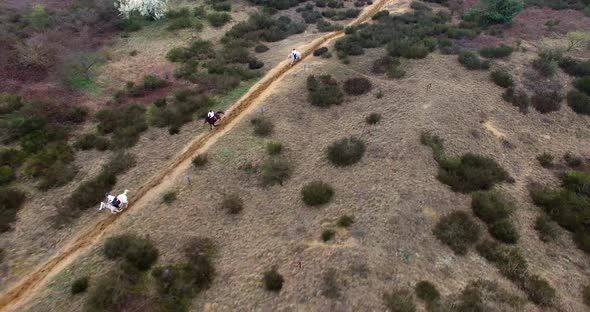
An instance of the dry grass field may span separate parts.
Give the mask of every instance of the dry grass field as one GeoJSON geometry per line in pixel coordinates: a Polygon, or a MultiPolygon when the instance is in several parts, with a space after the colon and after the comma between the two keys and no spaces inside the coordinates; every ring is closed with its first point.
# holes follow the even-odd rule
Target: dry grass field
{"type": "MultiPolygon", "coordinates": [[[[563,101],[560,111],[542,114],[532,108],[526,115],[502,99],[503,89],[492,82],[489,71],[470,71],[460,65],[456,56],[435,52],[420,60],[403,60],[401,66],[407,73],[401,80],[371,73],[372,62],[386,53],[384,48],[368,49],[364,55],[350,57],[350,64],[344,64],[335,56],[328,59],[310,56],[292,69],[237,124],[206,149],[207,162],[203,167],[185,166],[141,199],[143,204],[123,215],[106,237],[129,233],[151,240],[159,251],[157,266],[182,262],[184,245],[193,237],[208,237],[216,244],[215,277],[210,287],[193,298],[189,311],[384,311],[383,294],[400,289],[413,289],[417,282],[427,280],[434,284],[446,302],[457,300],[468,283],[481,279],[497,282],[500,287],[523,300],[516,306],[489,301],[488,311],[587,311],[581,289],[590,282],[589,256],[577,248],[569,233],[561,227],[559,241],[548,243],[540,241],[534,222],[542,210],[531,202],[528,185],[536,181],[555,188],[561,183],[553,172],[540,166],[535,157],[545,152],[560,158],[567,152],[590,160],[590,117],[574,113],[563,101]],[[471,248],[464,257],[457,255],[433,235],[433,229],[440,218],[458,209],[471,214],[471,196],[455,192],[437,179],[438,166],[430,149],[419,142],[425,130],[442,137],[448,155],[472,153],[494,158],[514,179],[514,183],[503,183],[496,187],[514,199],[517,208],[511,219],[521,235],[516,245],[527,260],[529,271],[547,280],[555,289],[559,302],[545,309],[527,300],[527,294],[500,273],[498,269],[471,248]],[[348,78],[365,77],[373,84],[370,92],[357,96],[345,95],[343,104],[322,108],[310,105],[305,85],[308,75],[330,74],[342,85],[348,78]],[[336,140],[353,136],[366,142],[366,151],[360,162],[346,167],[334,166],[326,157],[326,148],[336,140]],[[266,186],[261,179],[262,166],[269,159],[267,143],[282,142],[281,156],[291,164],[292,174],[280,185],[266,186]],[[319,207],[308,207],[302,200],[301,189],[311,181],[324,181],[334,188],[333,200],[319,207]],[[273,267],[285,278],[280,293],[265,291],[262,275],[273,267]],[[220,206],[227,194],[237,194],[243,201],[243,211],[230,215],[220,206]],[[254,135],[253,119],[263,117],[275,126],[267,138],[254,135]],[[337,225],[340,216],[353,216],[354,222],[348,229],[337,225]],[[381,120],[372,126],[364,120],[372,113],[381,114],[381,120]],[[162,198],[166,192],[176,192],[176,200],[166,204],[162,198]],[[333,229],[334,239],[322,241],[322,232],[333,229]]],[[[87,225],[109,216],[91,210],[65,228],[55,229],[47,220],[55,213],[56,205],[85,177],[96,175],[109,156],[107,152],[81,151],[74,162],[82,169],[73,182],[45,194],[29,189],[37,195],[21,209],[13,231],[0,235],[0,246],[9,251],[0,267],[0,289],[6,289],[38,264],[52,256],[87,225]]],[[[172,38],[146,29],[108,49],[113,59],[101,69],[100,79],[120,84],[153,73],[170,76],[174,67],[163,57],[170,48],[190,39],[190,32],[172,38]],[[136,57],[124,57],[132,50],[140,51],[136,57]]],[[[103,239],[56,274],[19,310],[24,311],[83,311],[87,295],[70,295],[71,284],[78,276],[90,276],[90,285],[117,264],[103,257],[103,239]]],[[[149,128],[130,151],[140,163],[119,178],[114,189],[137,189],[207,128],[198,120],[185,125],[179,135],[170,136],[165,129],[149,128]]],[[[560,44],[557,39],[526,38],[522,48],[491,66],[508,70],[518,84],[527,86],[531,62],[541,47],[560,44]]],[[[308,43],[322,34],[311,30],[269,45],[270,50],[257,55],[269,70],[284,60],[290,49],[308,43]]],[[[158,311],[145,296],[123,307],[121,311],[158,311]]],[[[386,9],[397,14],[409,11],[409,1],[394,1],[386,9]]],[[[561,71],[553,78],[570,91],[573,79],[561,71]]],[[[590,55],[586,47],[569,54],[586,60],[590,55]]],[[[225,29],[204,33],[203,37],[220,38],[225,29]]],[[[245,20],[248,12],[239,10],[234,20],[245,20]]],[[[417,299],[418,311],[426,311],[427,306],[417,299]]],[[[486,224],[475,218],[483,230],[486,224]]],[[[328,50],[335,52],[332,41],[328,50]]],[[[482,230],[484,239],[491,236],[482,230]]],[[[518,29],[509,36],[518,36],[518,29]]]]}

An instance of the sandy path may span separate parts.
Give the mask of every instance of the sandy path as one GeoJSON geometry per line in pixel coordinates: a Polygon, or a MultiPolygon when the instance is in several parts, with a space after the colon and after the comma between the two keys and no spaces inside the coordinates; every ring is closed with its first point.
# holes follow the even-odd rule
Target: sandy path
{"type": "MultiPolygon", "coordinates": [[[[83,229],[80,234],[67,244],[51,258],[38,266],[0,296],[0,311],[17,311],[19,306],[34,296],[42,286],[79,256],[99,241],[117,225],[126,214],[150,204],[159,195],[170,188],[175,181],[184,174],[191,163],[192,158],[196,155],[204,152],[222,136],[231,129],[245,116],[254,110],[259,102],[268,96],[286,73],[297,66],[291,66],[287,60],[280,63],[268,73],[228,110],[220,125],[214,131],[210,131],[201,135],[191,142],[165,167],[137,190],[130,199],[131,205],[119,214],[90,225],[83,229]]],[[[311,55],[314,50],[332,40],[344,35],[344,31],[337,31],[325,35],[304,46],[301,50],[303,60],[311,55]]],[[[373,5],[366,8],[349,26],[357,25],[365,22],[386,5],[393,0],[378,0],[373,5]]]]}

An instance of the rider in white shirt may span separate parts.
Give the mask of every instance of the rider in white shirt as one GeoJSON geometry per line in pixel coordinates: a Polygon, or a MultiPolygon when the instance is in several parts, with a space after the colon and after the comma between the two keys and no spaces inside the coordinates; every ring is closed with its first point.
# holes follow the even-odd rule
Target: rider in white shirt
{"type": "Polygon", "coordinates": [[[212,111],[209,111],[207,115],[207,118],[210,119],[214,117],[215,115],[216,114],[212,111]]]}

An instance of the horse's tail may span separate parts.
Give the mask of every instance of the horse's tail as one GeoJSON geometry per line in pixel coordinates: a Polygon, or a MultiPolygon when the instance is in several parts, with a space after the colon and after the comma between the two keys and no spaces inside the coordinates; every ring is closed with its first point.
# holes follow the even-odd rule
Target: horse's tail
{"type": "Polygon", "coordinates": [[[222,111],[218,111],[215,113],[223,115],[225,113],[222,111]]]}

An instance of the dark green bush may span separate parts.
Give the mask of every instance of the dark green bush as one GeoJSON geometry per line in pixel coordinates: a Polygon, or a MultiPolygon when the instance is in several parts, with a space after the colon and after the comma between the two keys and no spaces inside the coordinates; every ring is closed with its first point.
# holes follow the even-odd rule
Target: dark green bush
{"type": "Polygon", "coordinates": [[[547,307],[552,305],[557,301],[556,291],[546,280],[537,275],[531,275],[526,278],[524,285],[524,289],[528,296],[531,301],[538,305],[547,307]]]}
{"type": "Polygon", "coordinates": [[[221,2],[217,2],[212,4],[212,9],[216,11],[231,11],[231,3],[228,1],[225,1],[221,2]]]}
{"type": "Polygon", "coordinates": [[[572,152],[567,152],[563,157],[563,159],[567,165],[568,167],[576,169],[576,168],[580,168],[583,164],[583,162],[584,162],[582,158],[571,153],[572,152]]]}
{"type": "Polygon", "coordinates": [[[536,159],[543,168],[552,168],[553,166],[554,157],[550,154],[546,152],[545,153],[538,155],[536,159]]]}
{"type": "Polygon", "coordinates": [[[78,139],[73,145],[76,148],[82,150],[89,150],[94,148],[96,143],[97,137],[95,134],[89,133],[90,134],[85,134],[78,139]]]}
{"type": "Polygon", "coordinates": [[[167,10],[166,14],[166,18],[170,19],[174,19],[184,17],[188,17],[191,15],[190,12],[189,8],[185,7],[181,7],[183,8],[175,9],[171,9],[167,10]]]}
{"type": "Polygon", "coordinates": [[[456,192],[467,193],[480,190],[488,190],[498,183],[511,180],[509,174],[492,159],[487,157],[469,153],[457,158],[446,159],[439,163],[440,167],[438,175],[438,179],[442,182],[450,186],[452,190],[456,192]]]}
{"type": "Polygon", "coordinates": [[[489,231],[492,236],[497,239],[505,243],[510,244],[515,244],[518,240],[520,236],[517,230],[509,219],[503,219],[492,223],[489,227],[489,231]]]}
{"type": "Polygon", "coordinates": [[[479,244],[476,248],[479,254],[487,260],[495,264],[503,275],[514,282],[522,285],[528,275],[528,264],[526,260],[522,255],[518,249],[506,246],[496,242],[488,240],[485,240],[479,244]]]}
{"type": "Polygon", "coordinates": [[[329,202],[332,198],[334,194],[334,189],[328,184],[321,181],[315,181],[308,184],[303,187],[301,192],[303,201],[306,205],[311,206],[317,206],[325,204],[329,202]]]}
{"type": "Polygon", "coordinates": [[[458,298],[458,302],[454,306],[455,310],[460,312],[483,311],[487,311],[496,307],[501,307],[507,310],[514,311],[521,311],[526,302],[526,301],[513,294],[513,292],[499,287],[497,282],[493,281],[479,280],[469,282],[458,298]]]}
{"type": "Polygon", "coordinates": [[[226,13],[210,13],[207,15],[207,19],[212,26],[215,27],[221,27],[223,26],[231,20],[231,15],[230,15],[226,13]]]}
{"type": "Polygon", "coordinates": [[[560,110],[563,97],[560,93],[556,92],[543,92],[539,93],[535,93],[531,98],[531,105],[538,111],[543,114],[560,110]]]}
{"type": "Polygon", "coordinates": [[[129,277],[125,272],[121,272],[121,268],[117,268],[103,276],[97,280],[94,287],[92,287],[87,299],[85,310],[92,311],[113,311],[116,306],[124,305],[131,295],[131,290],[135,283],[134,279],[129,277]]]}
{"type": "Polygon", "coordinates": [[[558,64],[567,74],[578,77],[586,76],[590,76],[590,60],[583,61],[577,60],[569,57],[565,57],[560,59],[558,64]]]}
{"type": "Polygon", "coordinates": [[[262,53],[268,51],[269,49],[266,45],[262,44],[257,45],[254,49],[254,51],[258,53],[262,53]]]}
{"type": "Polygon", "coordinates": [[[570,90],[567,95],[567,100],[568,104],[573,111],[579,114],[590,115],[590,96],[576,90],[570,90]]]}
{"type": "Polygon", "coordinates": [[[89,280],[90,279],[86,276],[78,278],[72,283],[71,288],[71,294],[74,295],[85,292],[88,286],[89,280]]]}
{"type": "Polygon", "coordinates": [[[487,58],[504,58],[510,56],[513,51],[513,48],[509,46],[503,44],[499,46],[487,46],[482,48],[478,51],[481,56],[487,58]]]}
{"type": "Polygon", "coordinates": [[[436,45],[435,41],[431,40],[431,37],[426,39],[418,40],[406,39],[394,40],[390,42],[387,46],[387,50],[389,54],[393,57],[404,57],[410,59],[422,59],[426,57],[429,53],[433,51],[436,45]]]}
{"type": "Polygon", "coordinates": [[[136,270],[144,271],[148,270],[157,260],[158,256],[158,250],[153,245],[151,241],[134,236],[132,235],[125,234],[111,237],[106,240],[103,251],[104,255],[110,259],[115,259],[124,258],[128,264],[133,266],[136,270]]]}
{"type": "Polygon", "coordinates": [[[362,77],[355,77],[357,78],[353,78],[347,79],[344,83],[344,84],[343,88],[346,93],[350,95],[360,95],[364,94],[368,92],[372,89],[372,85],[370,81],[366,78],[362,77]]]}
{"type": "Polygon", "coordinates": [[[419,1],[413,1],[410,3],[410,7],[415,10],[420,11],[432,11],[432,9],[427,5],[419,1]]]}
{"type": "Polygon", "coordinates": [[[543,214],[537,218],[535,222],[535,229],[538,233],[541,241],[546,242],[554,242],[558,240],[560,235],[558,225],[553,221],[552,221],[550,217],[544,214],[543,214]]]}
{"type": "Polygon", "coordinates": [[[264,284],[266,289],[270,291],[274,291],[277,292],[281,290],[284,282],[284,279],[281,274],[279,274],[275,268],[271,269],[271,270],[264,272],[263,277],[264,284]]]}
{"type": "Polygon", "coordinates": [[[502,97],[506,102],[510,103],[514,106],[518,107],[520,112],[525,114],[528,113],[530,104],[530,99],[528,95],[524,91],[520,90],[516,90],[512,87],[508,87],[502,95],[502,97]]]}
{"type": "Polygon", "coordinates": [[[388,311],[395,312],[412,312],[416,311],[416,305],[413,296],[411,292],[406,290],[397,290],[389,293],[385,293],[383,297],[385,306],[387,307],[388,311]]]}
{"type": "Polygon", "coordinates": [[[447,36],[452,39],[471,39],[475,38],[478,34],[475,30],[471,29],[454,27],[450,27],[447,32],[447,36]]]}
{"type": "Polygon", "coordinates": [[[440,299],[440,294],[436,288],[431,282],[427,281],[421,281],[416,284],[415,288],[415,292],[418,298],[419,298],[428,303],[430,303],[436,301],[440,299]]]}
{"type": "Polygon", "coordinates": [[[176,200],[177,198],[176,192],[172,191],[165,193],[162,197],[162,202],[168,204],[170,204],[176,200]]]}
{"type": "Polygon", "coordinates": [[[143,79],[143,88],[146,90],[155,90],[161,88],[162,88],[168,85],[168,82],[165,80],[153,75],[145,75],[143,79]]]}
{"type": "Polygon", "coordinates": [[[42,190],[46,190],[51,188],[65,185],[72,181],[78,172],[78,170],[76,166],[59,161],[57,161],[50,166],[45,172],[38,186],[42,190]]]}
{"type": "Polygon", "coordinates": [[[221,204],[222,209],[227,211],[228,213],[233,214],[237,214],[243,210],[243,201],[238,194],[233,193],[231,194],[227,194],[225,195],[221,204]]]}
{"type": "Polygon", "coordinates": [[[186,16],[187,17],[181,17],[170,20],[170,21],[166,29],[170,31],[189,28],[193,25],[191,20],[190,17],[186,16]]]}
{"type": "Polygon", "coordinates": [[[503,24],[510,23],[515,16],[524,8],[524,0],[481,0],[480,2],[464,14],[463,18],[467,21],[475,22],[481,25],[503,24]]]}
{"type": "Polygon", "coordinates": [[[285,180],[289,178],[292,172],[291,166],[287,160],[279,157],[274,157],[262,163],[261,170],[261,177],[264,184],[271,185],[277,184],[281,185],[285,180]]]}
{"type": "Polygon", "coordinates": [[[5,188],[0,188],[0,233],[8,232],[11,228],[11,224],[16,220],[17,214],[19,210],[22,206],[26,198],[25,194],[21,191],[15,188],[7,188],[3,187],[5,188]]]}
{"type": "Polygon", "coordinates": [[[12,168],[10,166],[4,165],[5,166],[0,166],[0,185],[9,183],[15,179],[15,175],[12,168]]]}
{"type": "Polygon", "coordinates": [[[339,166],[348,166],[356,163],[361,160],[365,152],[366,148],[365,143],[363,140],[353,137],[344,138],[335,142],[328,147],[327,152],[327,157],[334,165],[339,166]]]}
{"type": "Polygon", "coordinates": [[[253,123],[254,129],[254,134],[261,137],[265,137],[270,135],[273,131],[274,127],[274,125],[270,119],[265,117],[256,117],[251,120],[252,125],[253,123]]]}
{"type": "Polygon", "coordinates": [[[283,148],[283,146],[281,142],[270,142],[268,143],[267,144],[267,153],[270,155],[277,155],[281,153],[283,148]]]}
{"type": "Polygon", "coordinates": [[[198,168],[202,167],[206,165],[208,161],[208,158],[206,154],[199,154],[192,159],[192,165],[198,168]]]}
{"type": "Polygon", "coordinates": [[[321,12],[315,11],[311,10],[313,11],[303,11],[301,14],[302,18],[304,19],[305,23],[310,24],[316,23],[317,21],[322,19],[323,18],[321,12]]]}
{"type": "Polygon", "coordinates": [[[574,83],[574,86],[580,91],[586,94],[586,95],[590,95],[590,76],[585,76],[587,77],[582,77],[577,79],[574,83]]]}
{"type": "Polygon", "coordinates": [[[338,219],[337,224],[340,227],[348,228],[349,227],[354,223],[354,218],[351,216],[347,215],[343,215],[338,219]]]}
{"type": "Polygon", "coordinates": [[[465,51],[460,53],[458,57],[458,61],[467,69],[471,70],[475,70],[488,69],[490,64],[486,61],[481,61],[479,57],[474,52],[470,51],[465,51]]]}
{"type": "Polygon", "coordinates": [[[467,252],[469,247],[478,241],[480,233],[480,228],[465,212],[459,211],[455,211],[448,215],[442,217],[436,225],[433,231],[434,235],[442,242],[450,247],[457,255],[465,255],[467,252]]]}
{"type": "Polygon", "coordinates": [[[340,105],[343,101],[343,94],[340,89],[336,80],[329,75],[322,75],[317,78],[311,74],[307,79],[307,87],[309,94],[309,99],[312,105],[323,107],[327,107],[331,105],[340,105]]]}
{"type": "Polygon", "coordinates": [[[472,193],[472,204],[471,204],[474,214],[487,223],[491,224],[510,217],[514,210],[514,206],[511,200],[498,191],[480,191],[472,193]]]}
{"type": "Polygon", "coordinates": [[[334,230],[328,229],[323,231],[321,237],[322,241],[326,242],[331,240],[335,237],[335,233],[336,234],[334,230]]]}
{"type": "Polygon", "coordinates": [[[381,115],[377,113],[372,113],[368,116],[367,116],[365,120],[367,124],[373,125],[378,123],[381,119],[381,115]]]}
{"type": "Polygon", "coordinates": [[[501,87],[506,88],[514,86],[514,81],[512,77],[509,73],[500,70],[496,70],[496,71],[491,72],[491,77],[495,84],[501,87]]]}

